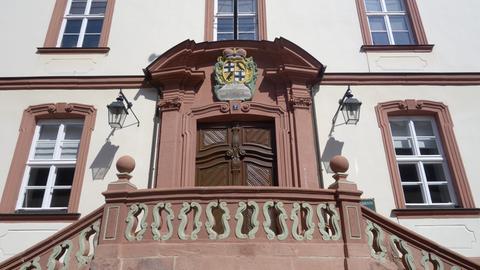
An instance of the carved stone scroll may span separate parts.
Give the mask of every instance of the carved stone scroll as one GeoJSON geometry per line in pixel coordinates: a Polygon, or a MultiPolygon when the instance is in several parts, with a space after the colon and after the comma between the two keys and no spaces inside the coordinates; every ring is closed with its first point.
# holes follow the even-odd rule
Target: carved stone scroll
{"type": "Polygon", "coordinates": [[[180,211],[180,213],[178,217],[181,221],[178,230],[178,235],[180,239],[185,240],[191,239],[192,240],[196,240],[198,237],[198,233],[201,229],[202,225],[202,223],[200,220],[202,208],[201,205],[195,202],[187,203],[189,202],[183,202],[182,207],[180,211]],[[188,219],[187,214],[193,209],[195,209],[194,218],[193,223],[194,221],[194,228],[190,235],[187,235],[185,232],[186,227],[188,223],[188,219]]]}
{"type": "Polygon", "coordinates": [[[329,203],[324,204],[322,203],[317,206],[317,213],[319,220],[318,226],[324,240],[338,240],[341,238],[340,217],[334,205],[329,203]]]}
{"type": "Polygon", "coordinates": [[[263,212],[265,220],[263,223],[263,226],[268,239],[272,241],[275,237],[275,233],[274,231],[270,229],[271,223],[272,225],[271,218],[268,210],[274,206],[274,202],[272,201],[268,201],[264,203],[263,208],[263,212]]]}
{"type": "Polygon", "coordinates": [[[40,257],[37,257],[30,261],[23,264],[22,265],[19,269],[20,270],[40,270],[42,269],[39,263],[40,257]]]}
{"type": "Polygon", "coordinates": [[[218,239],[224,239],[228,237],[230,233],[230,227],[228,221],[230,218],[229,210],[227,207],[227,203],[225,202],[220,202],[220,204],[217,202],[209,202],[206,209],[207,220],[208,220],[205,224],[207,231],[209,235],[209,239],[213,240],[218,239]],[[222,223],[224,231],[222,234],[218,235],[213,228],[215,225],[215,219],[213,215],[213,208],[219,206],[222,211],[223,209],[222,219],[222,223]]]}
{"type": "Polygon", "coordinates": [[[54,247],[52,252],[50,256],[49,257],[47,264],[47,269],[50,270],[67,270],[69,265],[70,254],[73,244],[71,240],[67,240],[62,243],[54,247]],[[63,257],[63,262],[59,261],[63,257]]]}
{"type": "Polygon", "coordinates": [[[444,270],[444,265],[440,258],[438,258],[435,254],[426,252],[427,251],[422,250],[422,254],[421,263],[424,268],[424,270],[431,270],[428,262],[430,262],[432,263],[434,267],[432,270],[444,270]]]}
{"type": "Polygon", "coordinates": [[[171,238],[173,234],[173,226],[172,222],[174,218],[174,213],[171,207],[171,203],[166,203],[160,202],[155,205],[153,209],[153,215],[154,221],[151,225],[153,237],[154,240],[161,240],[165,241],[171,238]],[[160,230],[162,226],[162,223],[166,223],[167,229],[167,233],[161,236],[160,230]],[[161,213],[162,210],[166,212],[166,222],[162,222],[161,213]]]}
{"type": "Polygon", "coordinates": [[[235,216],[236,220],[237,218],[236,230],[235,228],[236,237],[240,239],[246,239],[248,236],[248,239],[255,239],[256,232],[257,232],[259,227],[259,223],[258,218],[259,208],[258,204],[254,201],[248,201],[248,203],[243,202],[239,202],[239,208],[238,206],[235,216]],[[247,205],[253,208],[253,212],[251,216],[250,225],[253,227],[246,233],[248,234],[243,234],[242,232],[242,228],[244,219],[244,215],[243,214],[246,210],[247,209],[247,205]]]}
{"type": "Polygon", "coordinates": [[[299,203],[295,202],[293,205],[293,207],[290,218],[293,220],[292,231],[292,235],[294,239],[299,240],[303,240],[305,239],[310,240],[313,238],[313,234],[315,226],[315,225],[313,221],[313,209],[311,205],[307,203],[303,203],[300,205],[299,203]],[[302,235],[298,233],[300,223],[300,219],[299,216],[301,216],[301,208],[306,209],[307,211],[305,223],[307,227],[307,231],[306,229],[303,235],[302,235]]]}
{"type": "Polygon", "coordinates": [[[95,249],[98,243],[98,239],[100,227],[100,219],[80,232],[79,237],[79,249],[76,254],[76,257],[79,267],[86,265],[90,263],[94,256],[94,250],[90,253],[90,241],[92,241],[93,247],[95,249]]]}
{"type": "Polygon", "coordinates": [[[148,226],[146,222],[148,211],[148,207],[143,203],[137,203],[131,205],[126,220],[127,224],[125,232],[125,236],[128,241],[135,241],[133,240],[141,241],[146,230],[148,226]],[[136,225],[138,224],[138,217],[143,211],[143,215],[140,221],[140,229],[138,232],[134,231],[132,233],[132,229],[136,229],[136,225]]]}
{"type": "Polygon", "coordinates": [[[376,224],[368,220],[367,221],[366,232],[368,240],[368,243],[371,250],[371,256],[376,259],[383,261],[385,260],[386,252],[386,248],[383,244],[384,240],[384,234],[382,229],[376,224]]]}
{"type": "Polygon", "coordinates": [[[406,270],[416,270],[413,253],[411,251],[406,242],[394,235],[391,235],[390,238],[391,247],[394,252],[394,256],[400,259],[401,259],[402,263],[406,270]],[[399,252],[401,256],[398,254],[399,252]]]}

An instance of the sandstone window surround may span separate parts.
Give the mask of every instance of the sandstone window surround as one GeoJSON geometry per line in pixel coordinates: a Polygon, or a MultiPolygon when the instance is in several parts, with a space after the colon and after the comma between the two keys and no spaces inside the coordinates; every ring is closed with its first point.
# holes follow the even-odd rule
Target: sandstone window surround
{"type": "MultiPolygon", "coordinates": [[[[78,209],[80,194],[86,167],[86,162],[91,136],[95,122],[96,110],[93,106],[74,103],[51,103],[31,106],[24,111],[19,131],[19,135],[9,172],[7,178],[0,206],[0,216],[6,220],[73,220],[79,218],[78,209]],[[76,158],[74,162],[74,171],[64,171],[65,174],[72,173],[73,177],[70,185],[62,185],[65,189],[69,186],[70,192],[68,200],[68,204],[58,208],[51,208],[49,204],[45,209],[40,209],[52,201],[44,200],[42,205],[33,211],[23,203],[23,197],[28,185],[28,181],[22,179],[26,178],[25,173],[39,164],[33,164],[31,159],[35,154],[35,150],[31,150],[34,141],[38,142],[38,127],[48,122],[55,123],[52,119],[56,119],[59,126],[67,124],[76,124],[83,123],[83,128],[79,140],[78,148],[76,148],[76,158]]],[[[53,177],[60,171],[56,170],[48,173],[52,184],[50,187],[54,191],[56,187],[53,177]]],[[[72,159],[62,166],[67,167],[72,168],[72,159]]],[[[65,138],[65,133],[61,134],[57,131],[61,140],[65,138]]],[[[57,147],[58,157],[62,154],[55,142],[55,147],[57,147]]],[[[49,165],[51,171],[53,163],[49,165]]],[[[42,153],[48,154],[46,150],[42,153]]],[[[54,169],[61,167],[57,165],[54,169]]]]}
{"type": "Polygon", "coordinates": [[[421,52],[429,52],[433,50],[433,45],[428,43],[424,28],[421,19],[416,0],[356,0],[357,8],[362,34],[363,42],[362,51],[398,51],[421,52]]]}
{"type": "Polygon", "coordinates": [[[108,46],[108,40],[112,19],[115,0],[57,0],[55,4],[43,47],[38,48],[37,53],[106,53],[110,50],[108,46]]]}
{"type": "MultiPolygon", "coordinates": [[[[471,214],[476,215],[479,211],[464,211],[467,209],[472,209],[475,207],[473,198],[453,130],[453,125],[448,108],[444,103],[426,100],[411,100],[401,100],[379,103],[376,107],[377,119],[381,131],[387,159],[396,206],[395,214],[400,215],[434,215],[438,214],[443,215],[471,214]],[[456,197],[455,203],[453,203],[449,206],[436,205],[431,203],[426,203],[412,208],[406,200],[401,179],[401,174],[398,164],[403,163],[398,161],[399,155],[396,153],[390,121],[404,119],[417,119],[414,117],[425,117],[420,119],[431,119],[436,127],[438,136],[436,138],[438,147],[443,147],[439,152],[442,156],[438,156],[440,162],[446,165],[450,180],[449,184],[453,189],[452,196],[456,197]]],[[[397,153],[402,150],[397,148],[397,153]]],[[[418,146],[416,151],[419,151],[418,146]]]]}

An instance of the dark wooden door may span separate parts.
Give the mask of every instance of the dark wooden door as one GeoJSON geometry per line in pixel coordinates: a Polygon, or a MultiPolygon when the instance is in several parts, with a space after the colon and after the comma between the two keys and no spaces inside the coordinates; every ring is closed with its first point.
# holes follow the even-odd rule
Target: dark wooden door
{"type": "Polygon", "coordinates": [[[196,186],[271,186],[276,185],[275,175],[276,171],[275,140],[273,124],[269,123],[262,123],[237,122],[226,124],[202,124],[198,126],[197,137],[196,176],[196,186]]]}

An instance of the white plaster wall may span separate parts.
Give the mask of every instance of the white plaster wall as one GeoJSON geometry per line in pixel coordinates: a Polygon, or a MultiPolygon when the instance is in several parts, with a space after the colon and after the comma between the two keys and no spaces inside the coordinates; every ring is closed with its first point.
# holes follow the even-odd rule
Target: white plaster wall
{"type": "MultiPolygon", "coordinates": [[[[480,97],[480,86],[352,86],[351,88],[356,98],[362,101],[361,118],[357,125],[342,125],[336,126],[331,138],[328,135],[330,131],[332,118],[338,106],[338,101],[344,94],[347,86],[328,86],[322,85],[315,97],[316,114],[318,122],[318,133],[322,163],[328,163],[328,157],[335,154],[342,154],[350,161],[349,179],[357,183],[360,190],[364,191],[363,198],[374,198],[377,212],[387,217],[391,216],[391,210],[396,208],[387,165],[384,147],[374,108],[380,102],[409,99],[427,99],[445,103],[449,108],[453,123],[455,135],[474,199],[477,207],[480,203],[480,174],[478,167],[478,153],[480,149],[480,145],[477,141],[480,133],[480,125],[477,124],[480,117],[480,111],[476,102],[480,97]]],[[[441,224],[452,224],[436,219],[412,219],[400,222],[407,225],[411,228],[430,237],[425,228],[418,229],[415,224],[426,226],[439,226],[437,230],[428,232],[435,235],[432,239],[453,248],[456,243],[450,235],[455,231],[449,233],[449,227],[441,224]]],[[[478,256],[480,252],[480,232],[479,219],[467,219],[459,218],[454,221],[464,225],[472,232],[472,236],[475,240],[469,252],[465,248],[457,250],[467,256],[478,256]]],[[[325,171],[326,167],[322,164],[324,185],[328,187],[333,181],[332,174],[325,171]]],[[[336,124],[342,124],[343,118],[340,113],[336,124]]]]}
{"type": "MultiPolygon", "coordinates": [[[[480,0],[455,0],[455,12],[450,12],[453,4],[448,0],[427,0],[417,1],[429,43],[436,45],[431,53],[364,53],[359,51],[363,42],[361,34],[355,1],[307,0],[266,0],[267,27],[267,35],[269,40],[282,36],[296,43],[327,66],[327,72],[399,72],[475,72],[480,70],[480,54],[476,53],[480,45],[480,39],[475,33],[480,33],[480,28],[475,11],[480,9],[480,0]]],[[[21,1],[5,1],[2,5],[2,15],[0,19],[0,60],[0,76],[52,76],[75,75],[129,75],[142,74],[142,68],[146,67],[154,58],[185,39],[192,39],[198,42],[204,41],[205,1],[145,0],[140,1],[130,0],[116,1],[108,46],[112,49],[106,54],[36,54],[36,48],[43,46],[55,0],[25,0],[21,1]]]]}
{"type": "MultiPolygon", "coordinates": [[[[140,127],[132,126],[117,130],[109,137],[112,130],[108,125],[106,105],[113,101],[118,93],[118,89],[113,90],[52,90],[0,91],[0,98],[3,104],[0,116],[0,122],[4,125],[12,128],[4,128],[0,134],[0,148],[2,152],[0,159],[0,190],[3,191],[18,137],[18,130],[24,109],[31,105],[35,105],[44,103],[71,102],[93,105],[97,110],[97,114],[88,154],[79,205],[79,212],[84,216],[101,206],[104,202],[104,197],[100,194],[106,190],[109,183],[116,180],[115,160],[124,155],[131,155],[136,161],[136,167],[132,174],[131,182],[139,188],[146,188],[148,183],[153,124],[157,97],[156,90],[148,89],[124,89],[123,91],[127,97],[133,104],[133,109],[140,120],[140,127]],[[106,172],[104,178],[93,177],[94,168],[104,168],[106,172]],[[112,161],[110,166],[108,160],[112,161]]],[[[0,261],[29,247],[35,243],[49,236],[70,223],[4,223],[0,222],[0,261]]],[[[130,114],[126,120],[126,124],[134,122],[134,118],[130,114]]]]}

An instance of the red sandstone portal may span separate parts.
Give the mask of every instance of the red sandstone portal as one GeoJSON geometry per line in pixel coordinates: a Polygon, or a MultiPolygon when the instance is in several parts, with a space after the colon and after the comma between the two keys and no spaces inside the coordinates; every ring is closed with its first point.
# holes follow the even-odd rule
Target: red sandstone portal
{"type": "Polygon", "coordinates": [[[161,115],[156,187],[180,187],[195,186],[197,137],[198,124],[213,121],[231,123],[236,121],[263,122],[271,122],[274,128],[276,152],[274,154],[276,158],[274,183],[282,187],[294,187],[319,188],[319,174],[317,168],[312,117],[312,101],[310,87],[320,81],[324,68],[322,64],[298,46],[283,38],[272,41],[230,41],[197,43],[187,40],[174,47],[159,57],[144,70],[152,85],[162,88],[161,98],[158,105],[161,115]],[[247,57],[252,57],[258,68],[258,77],[253,98],[249,101],[232,101],[224,102],[216,100],[212,90],[214,82],[213,78],[214,66],[218,58],[226,48],[241,48],[247,51],[247,57]]]}

